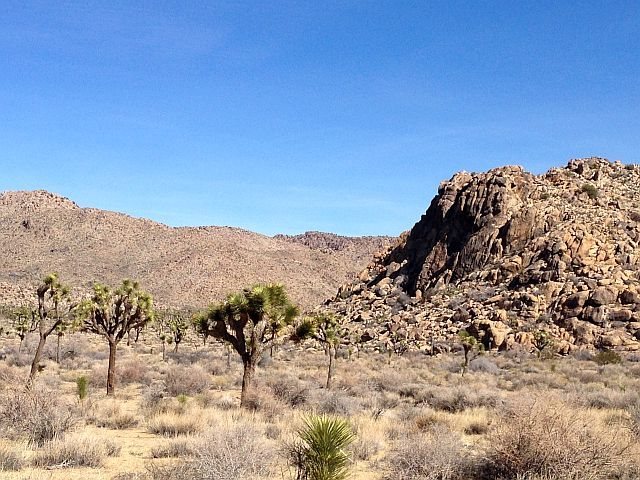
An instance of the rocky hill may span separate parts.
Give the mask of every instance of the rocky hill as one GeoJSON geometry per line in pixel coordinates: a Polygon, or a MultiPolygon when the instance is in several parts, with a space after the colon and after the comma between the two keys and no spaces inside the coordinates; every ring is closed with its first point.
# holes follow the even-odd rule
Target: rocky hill
{"type": "MultiPolygon", "coordinates": [[[[351,237],[344,236],[323,232],[311,231],[298,235],[276,235],[274,238],[283,240],[303,245],[315,250],[330,254],[346,255],[350,258],[354,259],[353,266],[360,265],[367,265],[371,260],[373,253],[384,251],[395,242],[396,238],[387,236],[373,236],[351,237]]],[[[355,277],[359,270],[350,273],[355,277]]]]}
{"type": "Polygon", "coordinates": [[[378,256],[360,275],[359,280],[343,286],[326,307],[347,316],[351,339],[379,350],[400,345],[424,350],[446,348],[455,341],[461,329],[466,329],[482,342],[486,348],[500,349],[521,347],[531,349],[536,335],[550,335],[560,352],[591,346],[636,350],[640,345],[640,167],[598,158],[572,160],[565,168],[555,168],[538,177],[518,167],[502,167],[480,174],[458,173],[450,180],[441,184],[437,195],[418,223],[385,253],[378,256]]]}
{"type": "Polygon", "coordinates": [[[63,281],[82,289],[87,288],[95,281],[114,284],[127,277],[138,279],[160,303],[175,306],[203,306],[229,292],[255,282],[279,281],[287,285],[292,297],[303,306],[316,305],[333,294],[339,286],[367,265],[372,254],[382,244],[373,238],[344,238],[349,248],[327,251],[285,238],[273,238],[237,228],[221,227],[174,228],[162,224],[117,213],[88,208],[81,208],[71,200],[43,191],[29,192],[4,192],[0,197],[0,303],[20,303],[34,298],[33,286],[46,272],[57,271],[63,281]]]}

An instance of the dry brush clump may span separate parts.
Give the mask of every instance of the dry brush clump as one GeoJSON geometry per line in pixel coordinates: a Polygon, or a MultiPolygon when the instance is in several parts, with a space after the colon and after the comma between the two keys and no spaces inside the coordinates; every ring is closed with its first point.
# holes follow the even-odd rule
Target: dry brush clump
{"type": "Polygon", "coordinates": [[[574,409],[552,396],[535,395],[531,397],[512,402],[505,411],[496,428],[488,437],[485,463],[482,467],[484,478],[503,478],[508,480],[537,475],[552,479],[595,480],[616,478],[637,467],[630,461],[632,442],[629,433],[618,427],[614,428],[603,423],[588,411],[574,409]]]}
{"type": "Polygon", "coordinates": [[[206,392],[211,387],[211,375],[198,365],[184,366],[177,365],[169,367],[165,375],[164,382],[166,386],[166,390],[169,395],[174,396],[183,394],[192,396],[206,392]]]}
{"type": "Polygon", "coordinates": [[[24,458],[22,453],[17,451],[17,450],[6,445],[0,445],[0,472],[9,471],[17,471],[21,469],[24,465],[24,458]]]}
{"type": "Polygon", "coordinates": [[[261,432],[253,426],[243,423],[239,423],[228,426],[218,426],[213,430],[206,432],[193,440],[192,446],[193,456],[167,466],[155,465],[151,467],[151,473],[154,480],[243,480],[250,478],[260,477],[267,478],[272,471],[275,453],[270,443],[265,440],[261,432]]]}
{"type": "Polygon", "coordinates": [[[386,470],[385,480],[466,480],[471,478],[471,473],[475,467],[474,460],[471,450],[465,446],[459,435],[443,425],[436,425],[425,433],[407,436],[398,440],[386,457],[386,470]]]}
{"type": "Polygon", "coordinates": [[[63,403],[55,392],[39,387],[30,390],[22,389],[4,391],[0,396],[0,433],[3,437],[13,439],[24,439],[30,444],[40,446],[51,440],[60,438],[77,423],[79,416],[76,406],[63,403]]]}
{"type": "Polygon", "coordinates": [[[34,466],[51,468],[88,467],[97,468],[102,466],[105,457],[118,456],[120,452],[120,446],[111,441],[103,439],[97,439],[92,437],[80,435],[75,435],[59,440],[54,440],[46,443],[40,450],[35,453],[33,460],[34,466]]]}

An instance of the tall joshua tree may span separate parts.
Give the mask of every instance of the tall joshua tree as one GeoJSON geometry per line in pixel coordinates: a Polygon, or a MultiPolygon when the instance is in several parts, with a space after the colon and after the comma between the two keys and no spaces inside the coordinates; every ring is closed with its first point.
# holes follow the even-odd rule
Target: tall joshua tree
{"type": "Polygon", "coordinates": [[[207,333],[211,336],[230,344],[242,359],[244,369],[241,396],[241,406],[245,406],[252,387],[256,367],[263,354],[277,339],[279,334],[287,325],[291,325],[298,314],[298,308],[292,304],[287,295],[284,286],[280,284],[269,284],[267,285],[256,285],[241,292],[229,295],[224,302],[212,305],[207,312],[206,321],[207,333]]]}
{"type": "Polygon", "coordinates": [[[324,348],[328,358],[328,368],[327,373],[326,388],[330,390],[334,372],[334,363],[337,353],[337,349],[341,340],[339,328],[340,324],[339,320],[335,315],[328,313],[321,313],[310,317],[306,317],[297,325],[292,338],[295,342],[300,342],[306,339],[312,339],[319,343],[324,348]]]}
{"type": "Polygon", "coordinates": [[[57,273],[51,273],[45,277],[37,289],[37,296],[38,304],[37,311],[33,317],[33,321],[37,324],[37,328],[39,335],[39,342],[32,362],[27,387],[31,386],[39,369],[39,365],[46,342],[50,334],[63,325],[70,321],[72,312],[75,306],[71,303],[69,287],[60,282],[57,273]]]}
{"type": "Polygon", "coordinates": [[[131,330],[142,328],[153,318],[154,314],[152,298],[149,294],[140,289],[138,282],[126,279],[119,288],[113,289],[101,284],[94,284],[92,297],[82,304],[83,327],[87,331],[103,336],[109,344],[109,358],[107,378],[107,395],[115,395],[115,367],[117,347],[126,334],[131,330]]]}

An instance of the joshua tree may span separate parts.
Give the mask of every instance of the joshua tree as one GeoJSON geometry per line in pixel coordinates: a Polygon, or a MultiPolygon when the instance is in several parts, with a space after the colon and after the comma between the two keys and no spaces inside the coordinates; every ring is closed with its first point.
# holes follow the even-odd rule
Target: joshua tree
{"type": "Polygon", "coordinates": [[[128,279],[123,281],[122,285],[115,290],[101,284],[95,284],[93,288],[93,294],[90,299],[83,302],[81,311],[84,321],[84,330],[103,336],[109,344],[109,358],[107,380],[107,395],[113,395],[115,391],[115,366],[117,347],[120,342],[129,331],[144,327],[154,316],[152,297],[147,293],[141,290],[138,283],[128,279]]]}
{"type": "Polygon", "coordinates": [[[206,345],[209,334],[208,323],[209,321],[208,316],[208,312],[196,312],[192,317],[191,322],[196,333],[203,338],[203,345],[207,346],[206,345]]]}
{"type": "Polygon", "coordinates": [[[553,346],[553,339],[549,333],[543,330],[535,330],[533,333],[533,344],[536,349],[538,358],[541,358],[544,350],[553,346]]]}
{"type": "Polygon", "coordinates": [[[482,352],[482,344],[479,344],[475,337],[474,337],[469,333],[465,330],[461,330],[458,334],[459,340],[463,348],[464,356],[464,361],[462,366],[461,375],[464,376],[470,362],[474,358],[482,352]]]}
{"type": "Polygon", "coordinates": [[[241,292],[229,295],[224,302],[212,305],[207,312],[207,321],[201,323],[201,328],[206,328],[208,335],[221,340],[231,345],[241,358],[244,367],[241,396],[241,406],[245,406],[251,389],[256,367],[262,356],[264,351],[273,344],[284,327],[293,323],[298,314],[298,308],[290,302],[283,285],[279,284],[269,284],[267,285],[256,285],[241,292]]]}
{"type": "Polygon", "coordinates": [[[340,322],[335,315],[328,313],[322,313],[310,317],[306,317],[297,325],[294,333],[292,339],[297,342],[307,339],[313,339],[322,345],[328,357],[328,367],[326,384],[326,388],[330,389],[334,371],[334,362],[341,339],[339,329],[340,322]]]}
{"type": "Polygon", "coordinates": [[[174,352],[177,352],[179,345],[184,338],[189,326],[187,319],[188,315],[186,313],[178,311],[170,311],[167,316],[167,325],[172,338],[172,340],[174,347],[174,352]]]}
{"type": "Polygon", "coordinates": [[[70,321],[71,314],[75,306],[70,301],[70,290],[68,286],[61,284],[56,273],[51,273],[44,278],[42,283],[37,289],[38,307],[32,318],[36,325],[39,333],[39,342],[32,362],[27,387],[31,386],[39,369],[39,364],[48,336],[62,325],[70,321]]]}

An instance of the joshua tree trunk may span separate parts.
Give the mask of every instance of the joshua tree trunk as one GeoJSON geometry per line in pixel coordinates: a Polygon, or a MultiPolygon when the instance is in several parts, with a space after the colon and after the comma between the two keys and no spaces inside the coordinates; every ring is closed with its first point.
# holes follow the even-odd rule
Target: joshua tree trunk
{"type": "Polygon", "coordinates": [[[335,347],[328,346],[328,351],[329,361],[328,368],[326,385],[326,389],[329,390],[331,387],[333,377],[334,369],[334,360],[335,356],[334,351],[336,350],[335,347]]]}
{"type": "Polygon", "coordinates": [[[244,370],[243,375],[240,406],[244,408],[251,392],[253,382],[253,378],[255,374],[256,362],[250,359],[244,362],[244,370]]]}
{"type": "Polygon", "coordinates": [[[61,335],[57,335],[56,355],[56,363],[60,364],[60,349],[61,335]]]}
{"type": "Polygon", "coordinates": [[[107,395],[110,396],[115,394],[115,364],[116,358],[117,344],[115,340],[109,338],[109,357],[107,379],[107,395]]]}
{"type": "Polygon", "coordinates": [[[28,381],[27,386],[29,389],[32,385],[38,370],[38,368],[44,348],[46,342],[47,336],[41,332],[39,342],[32,362],[28,381]]]}

